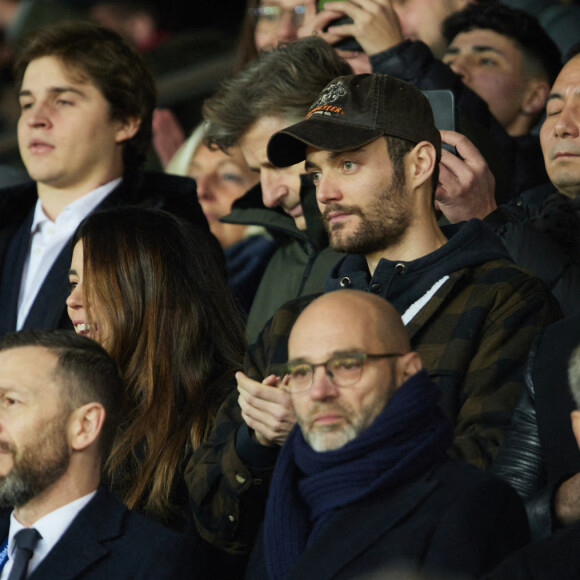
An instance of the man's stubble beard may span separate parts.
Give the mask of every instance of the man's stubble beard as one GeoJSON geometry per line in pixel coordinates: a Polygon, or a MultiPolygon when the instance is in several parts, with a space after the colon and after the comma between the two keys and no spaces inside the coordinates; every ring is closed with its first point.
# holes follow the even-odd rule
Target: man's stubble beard
{"type": "Polygon", "coordinates": [[[321,402],[313,404],[306,417],[297,417],[297,421],[301,429],[303,437],[314,451],[321,452],[339,449],[354,439],[370,426],[376,418],[384,409],[396,389],[395,381],[390,381],[387,389],[378,393],[376,397],[369,401],[366,405],[362,406],[357,416],[350,405],[334,401],[327,403],[321,402]],[[343,425],[330,425],[319,428],[310,429],[313,417],[323,411],[340,410],[342,415],[348,419],[343,425]]]}
{"type": "Polygon", "coordinates": [[[394,175],[391,184],[380,192],[364,211],[358,206],[352,205],[331,204],[326,206],[322,216],[324,224],[329,236],[330,244],[333,250],[344,253],[366,255],[382,251],[399,243],[409,228],[412,218],[412,214],[409,205],[404,176],[396,178],[394,175]],[[355,230],[350,233],[344,232],[347,224],[341,223],[330,225],[328,219],[328,214],[337,211],[341,211],[360,218],[359,223],[355,230]]]}
{"type": "Polygon", "coordinates": [[[37,438],[34,446],[29,445],[20,450],[16,449],[14,445],[4,442],[0,444],[3,450],[8,451],[12,454],[13,465],[9,473],[0,478],[0,506],[13,507],[21,507],[37,496],[60,478],[66,471],[70,462],[71,454],[66,437],[66,424],[67,416],[62,415],[52,420],[43,434],[37,438]]]}

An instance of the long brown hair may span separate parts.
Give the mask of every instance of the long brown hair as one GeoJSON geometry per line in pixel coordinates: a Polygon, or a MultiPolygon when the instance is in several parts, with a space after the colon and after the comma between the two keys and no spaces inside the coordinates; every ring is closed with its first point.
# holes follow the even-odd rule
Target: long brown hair
{"type": "Polygon", "coordinates": [[[122,428],[105,466],[105,477],[129,507],[141,509],[165,521],[172,513],[171,492],[188,453],[205,439],[212,426],[218,407],[229,392],[235,370],[241,368],[244,350],[243,325],[207,233],[184,223],[167,212],[138,208],[121,208],[91,214],[81,223],[72,242],[83,241],[84,299],[91,317],[90,303],[96,304],[110,332],[105,346],[120,368],[127,388],[122,428]]]}

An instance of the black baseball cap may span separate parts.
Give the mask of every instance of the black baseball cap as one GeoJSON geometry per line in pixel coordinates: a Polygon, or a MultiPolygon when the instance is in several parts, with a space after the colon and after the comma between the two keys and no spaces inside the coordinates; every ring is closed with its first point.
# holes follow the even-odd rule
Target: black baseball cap
{"type": "Polygon", "coordinates": [[[275,133],[269,141],[267,151],[269,161],[278,167],[287,167],[305,160],[306,146],[310,145],[319,149],[337,152],[360,148],[383,135],[405,139],[413,143],[428,141],[434,145],[440,159],[441,137],[435,126],[432,110],[428,100],[415,85],[385,74],[358,74],[338,77],[326,86],[310,109],[304,120],[275,133]]]}

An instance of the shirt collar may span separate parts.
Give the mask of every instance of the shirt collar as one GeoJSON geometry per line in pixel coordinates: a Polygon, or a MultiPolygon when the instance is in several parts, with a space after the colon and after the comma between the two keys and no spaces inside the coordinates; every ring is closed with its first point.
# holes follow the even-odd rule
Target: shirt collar
{"type": "MultiPolygon", "coordinates": [[[[30,527],[34,527],[40,534],[42,538],[38,544],[36,550],[41,551],[44,557],[60,539],[77,515],[90,501],[96,493],[96,490],[88,494],[54,510],[38,520],[30,527]]],[[[10,525],[8,539],[8,553],[11,558],[14,550],[14,537],[16,533],[25,527],[17,520],[12,512],[10,519],[10,525]]]]}
{"type": "MultiPolygon", "coordinates": [[[[54,223],[58,224],[60,220],[75,219],[74,216],[80,216],[81,219],[86,216],[101,203],[106,196],[122,181],[122,176],[103,185],[75,200],[66,206],[56,219],[54,223]]],[[[40,199],[36,202],[33,220],[30,233],[34,233],[42,229],[45,224],[51,221],[44,211],[40,199]]]]}

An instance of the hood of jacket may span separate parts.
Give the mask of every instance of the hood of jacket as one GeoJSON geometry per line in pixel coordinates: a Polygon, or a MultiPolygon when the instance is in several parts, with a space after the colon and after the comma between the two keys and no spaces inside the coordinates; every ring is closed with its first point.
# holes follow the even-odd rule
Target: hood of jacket
{"type": "Polygon", "coordinates": [[[434,252],[412,261],[391,261],[383,258],[379,262],[372,277],[369,272],[366,259],[363,255],[349,255],[338,262],[331,272],[325,284],[325,292],[347,288],[375,293],[390,301],[397,310],[401,313],[425,294],[442,278],[460,270],[477,266],[489,261],[499,259],[512,261],[501,242],[491,229],[476,218],[464,223],[442,227],[443,234],[448,238],[448,242],[434,252]]]}

